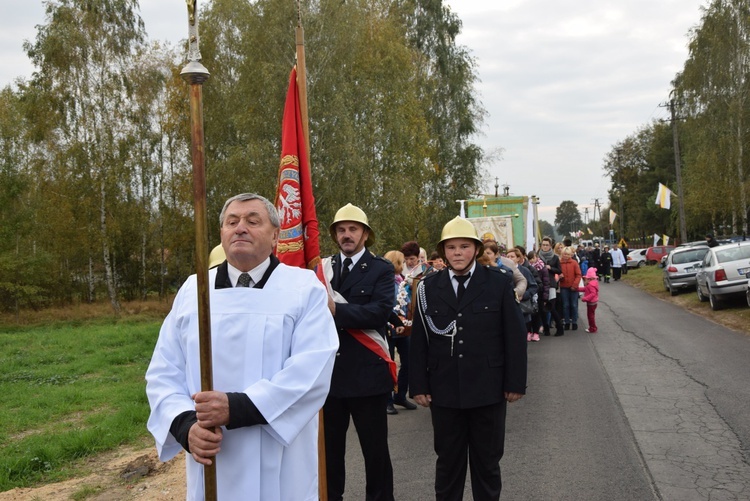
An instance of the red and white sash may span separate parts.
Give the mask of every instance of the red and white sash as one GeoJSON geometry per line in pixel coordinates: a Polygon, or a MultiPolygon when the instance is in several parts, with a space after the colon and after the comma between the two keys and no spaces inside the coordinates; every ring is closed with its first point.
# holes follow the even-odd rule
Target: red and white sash
{"type": "MultiPolygon", "coordinates": [[[[390,358],[387,342],[380,334],[379,332],[373,329],[350,329],[346,330],[359,342],[368,349],[383,359],[388,363],[390,372],[395,386],[397,380],[397,370],[396,363],[390,358]]],[[[333,269],[330,256],[321,260],[320,264],[316,267],[316,274],[336,303],[347,304],[347,300],[338,292],[331,287],[330,282],[333,278],[333,269]]]]}

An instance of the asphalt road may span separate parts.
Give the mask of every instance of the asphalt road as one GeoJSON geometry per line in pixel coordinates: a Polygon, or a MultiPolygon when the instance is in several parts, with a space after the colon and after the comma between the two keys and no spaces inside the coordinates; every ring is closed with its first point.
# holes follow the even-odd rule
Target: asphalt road
{"type": "MultiPolygon", "coordinates": [[[[585,305],[580,306],[579,331],[567,331],[563,337],[543,337],[540,343],[529,343],[529,380],[526,398],[509,406],[505,455],[501,463],[503,475],[503,500],[712,500],[750,500],[750,337],[719,326],[617,281],[602,285],[597,316],[599,334],[586,334],[585,305]]],[[[396,499],[405,501],[434,500],[434,457],[429,410],[421,408],[389,417],[389,442],[394,472],[396,499]]],[[[353,425],[348,436],[346,500],[364,500],[364,467],[353,425]]],[[[464,499],[472,499],[468,479],[464,499]]]]}

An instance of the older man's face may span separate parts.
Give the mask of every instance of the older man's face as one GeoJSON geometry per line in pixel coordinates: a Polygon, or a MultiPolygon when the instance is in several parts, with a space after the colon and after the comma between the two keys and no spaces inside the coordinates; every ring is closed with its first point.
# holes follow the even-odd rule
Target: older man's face
{"type": "Polygon", "coordinates": [[[274,227],[270,220],[265,204],[258,199],[245,201],[234,201],[227,207],[224,220],[221,229],[221,242],[229,263],[241,271],[250,271],[270,256],[277,241],[279,229],[274,227]]]}
{"type": "Polygon", "coordinates": [[[363,224],[352,221],[340,221],[335,227],[336,240],[341,251],[344,255],[350,257],[356,255],[364,247],[369,235],[369,230],[363,224]]]}

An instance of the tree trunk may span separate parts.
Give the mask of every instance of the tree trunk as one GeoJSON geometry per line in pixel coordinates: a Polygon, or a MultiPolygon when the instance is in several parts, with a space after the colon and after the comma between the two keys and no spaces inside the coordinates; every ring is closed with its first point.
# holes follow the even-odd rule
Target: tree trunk
{"type": "Polygon", "coordinates": [[[105,269],[105,277],[109,298],[115,314],[119,315],[121,308],[117,295],[114,279],[114,275],[111,262],[111,258],[107,240],[106,207],[106,193],[104,180],[102,178],[100,186],[100,230],[102,241],[103,260],[105,269]]]}
{"type": "MultiPolygon", "coordinates": [[[[743,234],[747,234],[748,230],[747,213],[747,201],[746,186],[743,165],[743,156],[744,152],[743,145],[742,117],[741,116],[742,110],[740,110],[740,116],[738,120],[737,131],[737,141],[738,149],[737,162],[738,184],[740,192],[740,206],[742,210],[740,213],[740,220],[742,227],[743,234]]],[[[733,228],[734,234],[738,233],[733,228]]]]}
{"type": "Polygon", "coordinates": [[[95,300],[95,285],[93,267],[93,257],[89,253],[89,268],[88,287],[89,291],[88,298],[88,302],[92,304],[95,300]]]}
{"type": "Polygon", "coordinates": [[[142,233],[141,252],[141,285],[142,289],[141,296],[144,301],[147,297],[147,277],[146,273],[147,265],[147,255],[146,251],[147,241],[147,235],[145,229],[142,233]]]}

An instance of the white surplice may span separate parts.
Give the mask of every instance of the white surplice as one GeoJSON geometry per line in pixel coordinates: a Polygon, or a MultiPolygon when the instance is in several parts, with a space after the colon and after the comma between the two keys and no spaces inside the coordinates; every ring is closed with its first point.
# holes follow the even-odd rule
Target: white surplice
{"type": "MultiPolygon", "coordinates": [[[[217,269],[209,271],[213,372],[214,390],[228,392],[245,392],[269,424],[223,431],[221,451],[216,458],[217,492],[219,500],[297,501],[318,500],[318,459],[317,454],[318,414],[328,394],[338,339],[333,319],[327,305],[327,292],[312,272],[279,264],[262,289],[246,288],[213,289],[217,269]]],[[[169,431],[173,419],[182,412],[195,409],[190,395],[200,391],[200,375],[196,276],[192,275],[182,286],[161,329],[155,351],[146,375],[148,400],[151,406],[148,428],[155,438],[160,460],[168,461],[183,449],[169,431]]],[[[203,467],[187,455],[187,500],[203,500],[203,467]]]]}

